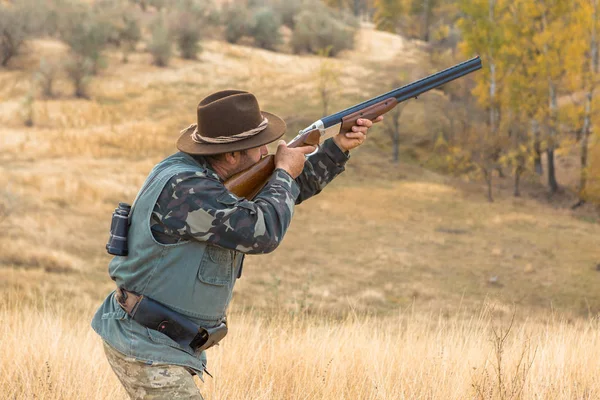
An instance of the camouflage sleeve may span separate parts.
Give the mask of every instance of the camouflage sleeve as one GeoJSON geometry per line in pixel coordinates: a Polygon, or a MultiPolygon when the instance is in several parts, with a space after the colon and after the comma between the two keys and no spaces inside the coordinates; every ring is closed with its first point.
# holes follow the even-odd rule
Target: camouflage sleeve
{"type": "Polygon", "coordinates": [[[338,175],[345,170],[345,164],[350,157],[348,152],[344,153],[335,143],[332,139],[328,139],[322,145],[317,153],[311,156],[306,160],[303,171],[295,180],[300,188],[300,193],[295,203],[298,204],[321,192],[324,187],[338,175]]]}
{"type": "Polygon", "coordinates": [[[299,192],[298,186],[287,172],[277,169],[261,192],[251,201],[237,197],[228,191],[221,181],[204,176],[194,175],[178,179],[171,196],[167,200],[159,197],[160,215],[155,214],[159,219],[168,234],[191,238],[248,254],[270,253],[279,245],[291,221],[295,202],[299,192]]]}

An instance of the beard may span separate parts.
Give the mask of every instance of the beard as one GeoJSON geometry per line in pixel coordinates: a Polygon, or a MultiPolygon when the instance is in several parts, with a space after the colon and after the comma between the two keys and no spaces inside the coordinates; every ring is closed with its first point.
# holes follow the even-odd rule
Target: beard
{"type": "Polygon", "coordinates": [[[259,160],[255,160],[246,152],[242,152],[242,156],[239,163],[236,168],[232,171],[227,179],[249,168],[253,165],[257,163],[262,158],[262,155],[259,159],[259,160]]]}

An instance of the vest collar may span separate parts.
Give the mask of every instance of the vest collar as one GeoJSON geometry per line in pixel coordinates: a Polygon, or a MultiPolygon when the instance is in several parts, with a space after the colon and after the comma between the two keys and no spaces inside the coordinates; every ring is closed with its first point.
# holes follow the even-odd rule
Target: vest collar
{"type": "Polygon", "coordinates": [[[220,182],[224,182],[214,170],[210,163],[205,159],[205,157],[197,155],[193,156],[190,155],[186,153],[181,153],[188,157],[207,171],[208,175],[220,181],[220,182]]]}

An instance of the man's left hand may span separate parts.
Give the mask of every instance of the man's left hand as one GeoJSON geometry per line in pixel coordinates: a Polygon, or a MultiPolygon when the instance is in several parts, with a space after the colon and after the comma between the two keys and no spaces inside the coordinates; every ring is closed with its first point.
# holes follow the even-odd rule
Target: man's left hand
{"type": "Polygon", "coordinates": [[[373,121],[367,119],[361,118],[357,120],[356,125],[352,126],[351,130],[345,133],[340,133],[333,137],[334,141],[341,150],[345,152],[353,149],[363,144],[366,139],[368,130],[373,124],[382,121],[384,116],[379,116],[373,121]]]}

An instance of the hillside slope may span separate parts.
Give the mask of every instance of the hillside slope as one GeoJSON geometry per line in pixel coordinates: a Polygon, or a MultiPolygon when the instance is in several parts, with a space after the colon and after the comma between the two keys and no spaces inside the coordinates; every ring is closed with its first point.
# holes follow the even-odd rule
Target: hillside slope
{"type": "MultiPolygon", "coordinates": [[[[354,152],[346,173],[317,197],[300,206],[283,245],[271,255],[249,257],[234,298],[235,307],[267,308],[275,306],[296,310],[322,311],[344,314],[353,311],[393,313],[408,308],[449,311],[462,307],[477,309],[485,300],[497,302],[499,310],[508,310],[512,303],[526,311],[560,309],[578,316],[600,311],[600,285],[596,266],[600,261],[598,241],[600,226],[531,199],[513,199],[500,193],[494,205],[486,202],[478,186],[434,174],[412,164],[387,162],[388,154],[371,144],[354,152]]],[[[212,91],[234,87],[256,92],[263,108],[284,116],[290,128],[287,136],[321,116],[315,77],[321,61],[318,57],[280,54],[214,41],[206,42],[199,61],[174,60],[171,66],[163,69],[149,66],[149,54],[135,53],[128,64],[120,64],[118,53],[108,53],[110,67],[92,81],[90,101],[70,98],[70,86],[64,79],[58,82],[56,99],[34,101],[34,127],[25,129],[22,122],[23,100],[31,86],[31,76],[41,57],[61,57],[66,48],[53,41],[36,41],[18,62],[29,70],[0,70],[0,197],[11,214],[1,221],[0,290],[19,290],[25,299],[43,296],[48,299],[79,294],[98,300],[113,288],[105,270],[109,259],[104,250],[111,213],[118,201],[130,201],[153,164],[172,152],[179,130],[194,122],[196,102],[212,91]]],[[[395,35],[362,29],[356,49],[332,61],[344,84],[333,106],[342,108],[361,98],[361,90],[373,90],[374,65],[394,62],[399,70],[417,64],[422,56],[417,46],[395,35]]],[[[415,124],[427,113],[427,98],[440,95],[433,93],[406,112],[415,124]]],[[[372,135],[383,135],[382,128],[375,128],[372,135]]]]}

